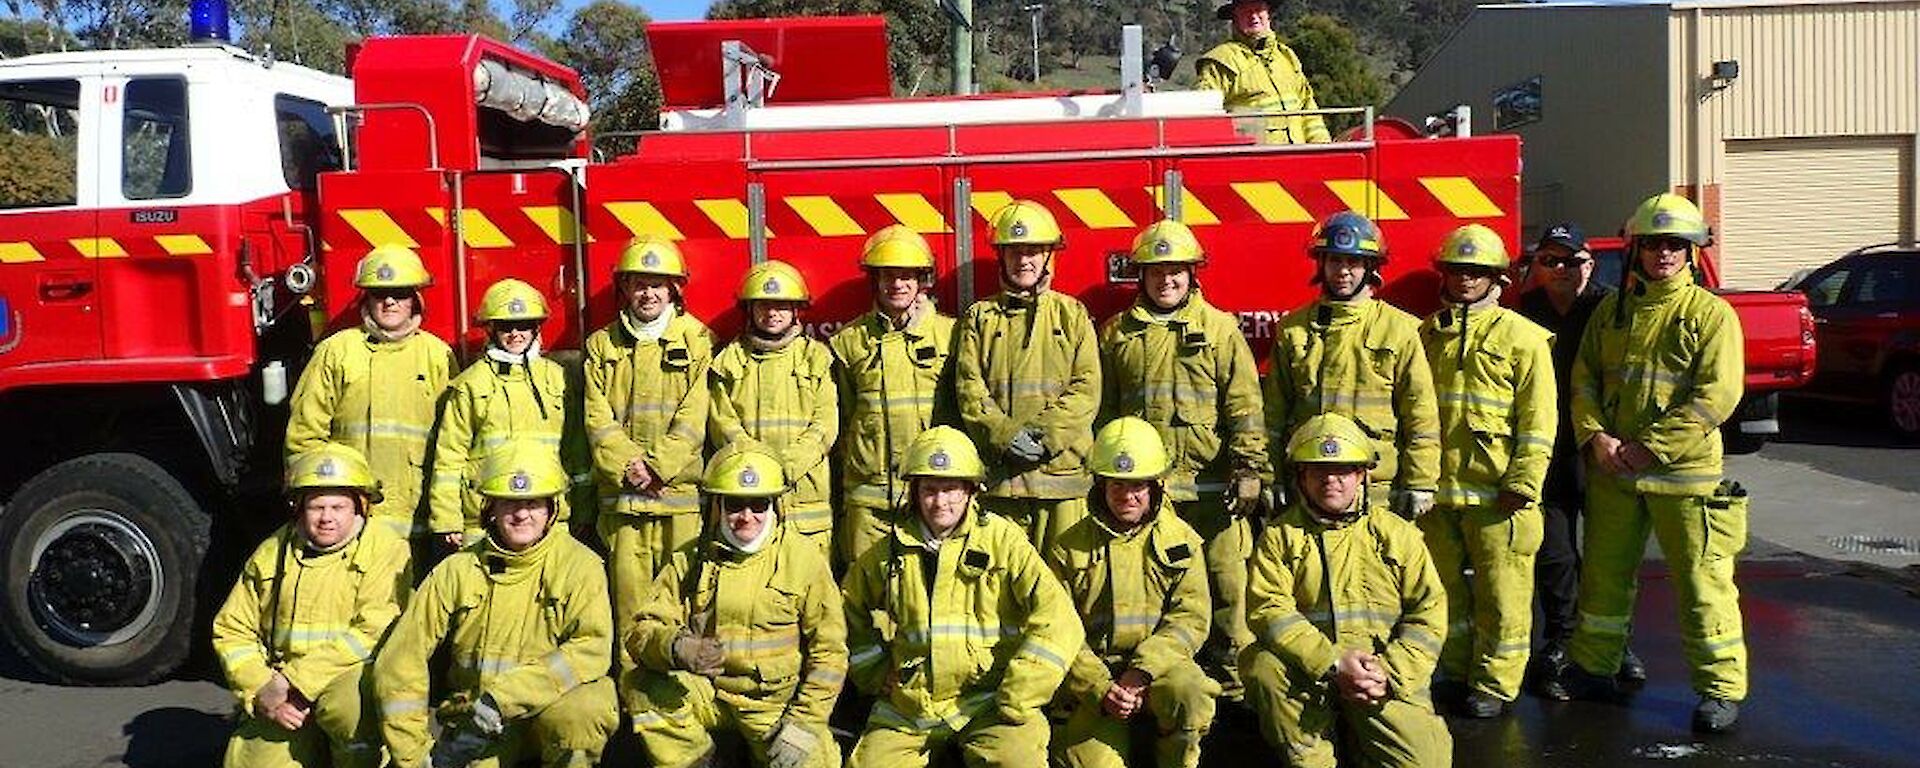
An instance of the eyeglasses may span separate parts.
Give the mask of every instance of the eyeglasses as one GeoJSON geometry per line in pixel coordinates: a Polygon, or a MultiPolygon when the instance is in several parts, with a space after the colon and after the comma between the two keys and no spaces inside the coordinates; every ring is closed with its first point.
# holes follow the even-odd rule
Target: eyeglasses
{"type": "Polygon", "coordinates": [[[1589,263],[1592,259],[1570,256],[1568,257],[1545,257],[1537,260],[1541,266],[1552,269],[1571,268],[1577,268],[1589,263]]]}
{"type": "Polygon", "coordinates": [[[1641,249],[1672,251],[1685,251],[1693,246],[1693,242],[1685,238],[1676,236],[1643,236],[1636,241],[1641,249]]]}

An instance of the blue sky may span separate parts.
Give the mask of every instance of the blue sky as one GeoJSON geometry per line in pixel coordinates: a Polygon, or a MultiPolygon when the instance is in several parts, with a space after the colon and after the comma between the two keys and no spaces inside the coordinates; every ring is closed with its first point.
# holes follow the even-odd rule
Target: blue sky
{"type": "MultiPolygon", "coordinates": [[[[627,4],[642,7],[654,20],[693,20],[703,18],[712,0],[648,0],[644,2],[625,0],[627,4]]],[[[564,5],[567,10],[563,15],[569,15],[574,8],[587,4],[588,0],[565,0],[564,5]]]]}

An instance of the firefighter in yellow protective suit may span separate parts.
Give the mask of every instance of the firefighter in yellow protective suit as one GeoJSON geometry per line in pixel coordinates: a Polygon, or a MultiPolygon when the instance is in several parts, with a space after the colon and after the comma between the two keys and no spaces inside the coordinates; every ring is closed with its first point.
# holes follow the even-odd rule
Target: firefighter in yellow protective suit
{"type": "MultiPolygon", "coordinates": [[[[451,549],[486,536],[478,515],[483,501],[476,488],[487,455],[510,443],[538,443],[560,453],[574,475],[584,474],[586,462],[577,391],[570,391],[563,366],[542,356],[540,327],[550,314],[545,297],[531,285],[516,279],[505,279],[489,287],[482,299],[478,319],[488,327],[489,341],[482,358],[452,380],[437,432],[428,527],[451,549]]],[[[569,515],[563,495],[560,513],[563,520],[569,515]]]]}
{"type": "Polygon", "coordinates": [[[1211,607],[1200,536],[1176,515],[1163,483],[1172,465],[1155,427],[1135,417],[1123,417],[1107,424],[1098,434],[1088,463],[1097,480],[1086,517],[1062,534],[1044,553],[1049,565],[1064,584],[1086,626],[1086,641],[1075,657],[1056,702],[1063,723],[1055,727],[1053,747],[1055,762],[1073,768],[1119,768],[1127,763],[1133,726],[1142,726],[1155,737],[1155,764],[1161,768],[1195,768],[1199,763],[1201,741],[1211,726],[1220,686],[1193,661],[1207,635],[1211,607]]]}
{"type": "MultiPolygon", "coordinates": [[[[622,637],[629,631],[653,579],[674,551],[694,541],[700,529],[698,487],[710,410],[709,370],[712,359],[711,332],[684,310],[681,291],[688,274],[682,255],[669,239],[641,235],[626,247],[615,267],[615,291],[623,303],[615,321],[591,335],[584,344],[585,420],[593,455],[599,502],[596,530],[608,553],[616,627],[622,637]]],[[[623,651],[617,655],[622,702],[630,714],[637,713],[637,683],[634,662],[623,651]]]]}
{"type": "Polygon", "coordinates": [[[851,768],[925,768],[931,754],[957,745],[967,766],[1038,766],[1046,763],[1050,729],[1043,708],[1053,697],[1085,636],[1068,595],[1016,523],[982,512],[973,499],[987,472],[969,438],[954,428],[938,425],[914,439],[901,471],[909,480],[910,513],[902,515],[889,540],[868,550],[854,565],[844,581],[851,677],[861,690],[878,698],[850,760],[851,768]]]}
{"type": "Polygon", "coordinates": [[[357,452],[345,446],[325,444],[298,457],[289,469],[287,485],[295,518],[255,549],[213,623],[213,644],[242,715],[224,757],[227,768],[275,768],[287,766],[375,768],[383,763],[377,709],[369,687],[369,661],[400,612],[412,586],[408,541],[385,528],[366,524],[366,511],[380,492],[369,468],[357,452]]]}
{"type": "Polygon", "coordinates": [[[546,767],[595,765],[618,720],[614,687],[607,675],[614,642],[604,565],[591,549],[554,525],[559,496],[566,492],[570,479],[548,445],[512,444],[490,454],[479,490],[486,499],[487,538],[463,548],[433,569],[402,615],[375,665],[375,684],[381,701],[385,739],[395,766],[414,767],[512,766],[533,758],[546,767]],[[429,677],[438,679],[453,692],[432,710],[439,733],[429,735],[429,677]],[[443,676],[430,674],[429,661],[443,647],[450,666],[443,676]]]}
{"type": "Polygon", "coordinates": [[[832,358],[826,344],[808,337],[799,319],[799,310],[812,299],[800,272],[784,262],[768,261],[749,269],[736,296],[749,323],[741,336],[715,356],[711,370],[711,413],[707,439],[717,449],[745,440],[758,441],[779,458],[785,476],[793,479],[787,496],[781,500],[781,524],[815,545],[823,555],[830,553],[832,521],[829,452],[839,433],[838,401],[832,376],[832,358]]]}
{"type": "Polygon", "coordinates": [[[1249,591],[1249,621],[1259,641],[1243,655],[1241,669],[1265,739],[1295,767],[1330,768],[1340,762],[1350,765],[1443,768],[1451,764],[1452,744],[1447,728],[1432,706],[1429,684],[1445,636],[1446,596],[1417,526],[1368,503],[1366,472],[1379,458],[1372,440],[1353,420],[1337,413],[1312,417],[1296,431],[1285,452],[1295,484],[1292,502],[1260,539],[1253,558],[1249,591]]]}
{"type": "Polygon", "coordinates": [[[1140,272],[1139,294],[1131,308],[1107,321],[1101,332],[1103,374],[1102,423],[1123,415],[1139,416],[1156,427],[1170,455],[1170,468],[1161,486],[1179,516],[1202,535],[1209,583],[1214,586],[1212,628],[1203,658],[1208,668],[1226,686],[1229,697],[1240,698],[1235,659],[1252,638],[1245,625],[1246,562],[1251,553],[1253,533],[1249,518],[1260,510],[1264,477],[1270,476],[1258,368],[1234,317],[1208,304],[1201,292],[1196,275],[1206,256],[1191,230],[1179,221],[1162,220],[1142,231],[1135,239],[1130,259],[1140,272]]]}
{"type": "MultiPolygon", "coordinates": [[[[1352,418],[1373,440],[1380,457],[1371,474],[1370,502],[1414,520],[1431,509],[1440,476],[1438,407],[1417,318],[1372,296],[1388,253],[1378,228],[1363,215],[1348,210],[1331,216],[1317,227],[1308,246],[1317,266],[1313,281],[1321,287],[1321,298],[1284,316],[1277,328],[1264,389],[1269,445],[1287,445],[1292,430],[1315,414],[1338,413],[1352,418]]],[[[1284,482],[1271,486],[1278,496],[1290,490],[1284,482]]]]}
{"type": "Polygon", "coordinates": [[[830,340],[844,428],[838,449],[841,488],[840,517],[835,523],[836,565],[844,569],[875,543],[885,540],[906,486],[897,469],[912,438],[936,424],[957,424],[952,358],[955,319],[939,312],[928,293],[934,284],[934,256],[923,237],[902,225],[892,225],[871,236],[860,259],[873,295],[874,308],[842,328],[830,340]]]}
{"type": "Polygon", "coordinates": [[[962,421],[968,434],[984,449],[989,477],[980,505],[988,512],[1017,522],[1037,548],[1085,515],[1085,495],[1092,485],[1084,467],[1102,391],[1097,334],[1086,308],[1076,299],[1050,289],[1053,261],[1065,241],[1053,214],[1036,202],[1017,199],[994,214],[991,238],[999,258],[1002,292],[969,307],[960,322],[956,358],[956,383],[962,421]]]}
{"type": "MultiPolygon", "coordinates": [[[[1319,110],[1311,83],[1303,72],[1299,58],[1290,47],[1280,41],[1272,28],[1271,0],[1235,0],[1216,9],[1216,19],[1233,21],[1234,37],[1206,52],[1196,64],[1197,88],[1222,92],[1227,111],[1286,112],[1319,110]]],[[[1256,135],[1263,143],[1278,144],[1325,143],[1331,139],[1323,117],[1317,114],[1297,114],[1254,119],[1256,135]]]]}
{"type": "Polygon", "coordinates": [[[406,537],[425,532],[424,521],[418,520],[426,474],[427,447],[439,404],[455,364],[449,345],[420,327],[425,306],[420,291],[432,281],[417,254],[402,246],[384,244],[359,262],[354,283],[361,291],[359,326],[334,333],[317,345],[293,392],[285,438],[285,455],[288,460],[330,441],[353,447],[365,457],[385,497],[373,506],[370,520],[406,537]]]}
{"type": "Polygon", "coordinates": [[[1573,697],[1608,694],[1630,630],[1639,569],[1649,528],[1657,539],[1671,574],[1693,689],[1702,697],[1692,719],[1695,730],[1715,733],[1733,727],[1748,689],[1747,657],[1734,570],[1747,538],[1747,499],[1738,486],[1723,482],[1722,424],[1733,415],[1743,394],[1743,334],[1736,314],[1725,300],[1696,284],[1691,270],[1700,248],[1710,244],[1710,233],[1700,210],[1684,198],[1665,193],[1646,200],[1627,223],[1632,286],[1601,301],[1589,323],[1572,373],[1572,425],[1589,462],[1588,507],[1579,605],[1580,623],[1567,649],[1572,664],[1562,673],[1562,688],[1573,697]]]}
{"type": "Polygon", "coordinates": [[[1498,303],[1509,263],[1501,236],[1484,226],[1471,223],[1445,237],[1434,262],[1441,275],[1443,308],[1423,322],[1421,335],[1438,393],[1442,441],[1440,483],[1435,510],[1418,520],[1436,568],[1448,592],[1449,626],[1440,668],[1450,687],[1465,684],[1463,711],[1473,718],[1497,717],[1518,695],[1528,662],[1531,644],[1534,561],[1545,531],[1539,503],[1557,429],[1556,388],[1552,365],[1552,334],[1498,303]]]}
{"type": "Polygon", "coordinates": [[[679,552],[653,582],[652,595],[624,644],[643,667],[649,709],[636,718],[635,729],[655,766],[704,766],[714,753],[713,730],[741,735],[755,765],[776,768],[838,768],[840,752],[826,725],[844,682],[846,669],[845,619],[841,597],[825,556],[816,543],[780,522],[788,492],[782,458],[759,445],[743,443],[722,450],[709,463],[701,486],[711,508],[710,529],[698,549],[679,552]]]}

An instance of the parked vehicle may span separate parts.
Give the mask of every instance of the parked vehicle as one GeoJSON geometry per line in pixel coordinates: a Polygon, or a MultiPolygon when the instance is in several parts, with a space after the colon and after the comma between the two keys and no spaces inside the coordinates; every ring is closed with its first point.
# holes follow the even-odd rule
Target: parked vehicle
{"type": "Polygon", "coordinates": [[[1794,285],[1803,294],[1812,313],[1821,354],[1813,380],[1796,394],[1824,400],[1869,404],[1883,409],[1889,426],[1905,439],[1920,439],[1920,247],[1908,242],[1859,248],[1809,273],[1794,285]]]}

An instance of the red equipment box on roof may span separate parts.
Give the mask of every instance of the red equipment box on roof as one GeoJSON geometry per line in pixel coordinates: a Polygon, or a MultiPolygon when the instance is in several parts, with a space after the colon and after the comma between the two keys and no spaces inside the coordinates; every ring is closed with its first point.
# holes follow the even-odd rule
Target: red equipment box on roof
{"type": "Polygon", "coordinates": [[[891,81],[884,16],[865,16],[652,23],[648,27],[648,36],[660,78],[666,110],[713,108],[723,104],[721,43],[728,41],[740,41],[762,56],[764,64],[780,72],[780,83],[768,101],[772,103],[827,102],[890,97],[891,81]]]}

